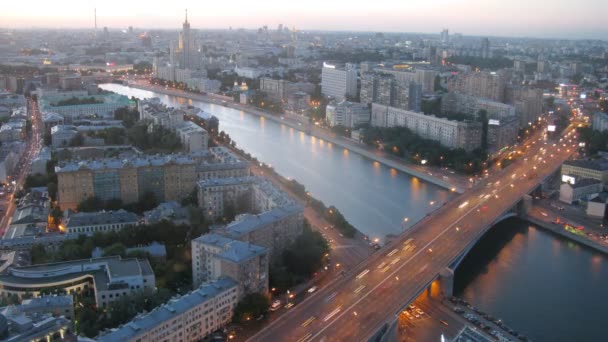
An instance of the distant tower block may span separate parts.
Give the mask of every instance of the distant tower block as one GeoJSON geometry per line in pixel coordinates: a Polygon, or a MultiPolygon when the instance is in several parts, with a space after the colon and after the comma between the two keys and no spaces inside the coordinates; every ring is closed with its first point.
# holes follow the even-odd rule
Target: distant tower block
{"type": "Polygon", "coordinates": [[[94,8],[94,36],[96,39],[97,35],[97,23],[96,12],[96,8],[94,8]]]}

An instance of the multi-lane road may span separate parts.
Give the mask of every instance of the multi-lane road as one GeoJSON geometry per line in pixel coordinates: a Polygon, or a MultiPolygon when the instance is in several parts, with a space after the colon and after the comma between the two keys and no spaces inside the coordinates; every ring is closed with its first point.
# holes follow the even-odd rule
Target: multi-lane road
{"type": "Polygon", "coordinates": [[[37,102],[31,99],[28,99],[27,105],[32,125],[32,132],[26,139],[26,147],[18,163],[13,171],[12,179],[15,183],[13,187],[14,190],[8,198],[8,205],[0,222],[0,236],[5,237],[10,233],[8,227],[16,208],[14,201],[14,193],[21,188],[30,170],[32,161],[36,158],[43,144],[43,131],[41,115],[38,108],[37,102]]]}
{"type": "Polygon", "coordinates": [[[493,170],[490,176],[462,195],[437,210],[408,230],[398,239],[338,280],[295,307],[249,340],[253,341],[366,341],[384,324],[396,319],[403,306],[412,301],[436,278],[438,274],[455,260],[489,228],[495,221],[535,188],[541,180],[553,173],[575,150],[576,141],[568,142],[574,137],[572,124],[562,133],[571,135],[562,141],[545,141],[540,131],[534,134],[521,149],[523,154],[512,164],[503,170],[493,170]]]}

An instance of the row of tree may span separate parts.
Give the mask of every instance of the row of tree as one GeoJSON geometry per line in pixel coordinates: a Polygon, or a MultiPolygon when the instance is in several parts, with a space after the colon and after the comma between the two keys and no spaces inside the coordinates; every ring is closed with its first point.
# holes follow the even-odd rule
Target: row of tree
{"type": "Polygon", "coordinates": [[[393,127],[389,128],[373,127],[368,127],[364,129],[363,140],[367,145],[381,148],[386,152],[393,155],[404,158],[412,163],[419,164],[424,160],[429,165],[450,167],[456,171],[468,174],[472,174],[480,172],[484,167],[487,157],[486,153],[480,149],[470,152],[468,152],[463,149],[452,149],[442,146],[439,142],[422,138],[417,135],[410,130],[404,127],[393,127]]]}

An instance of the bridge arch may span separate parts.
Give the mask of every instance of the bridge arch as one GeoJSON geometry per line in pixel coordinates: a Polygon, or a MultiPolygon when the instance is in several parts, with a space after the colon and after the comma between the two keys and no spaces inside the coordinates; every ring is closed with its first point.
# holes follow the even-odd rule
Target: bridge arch
{"type": "Polygon", "coordinates": [[[460,255],[450,264],[449,269],[456,270],[461,263],[466,257],[473,248],[490,230],[501,222],[514,217],[518,217],[517,213],[513,211],[509,211],[501,216],[492,223],[485,228],[480,236],[469,244],[466,249],[464,249],[460,255]]]}

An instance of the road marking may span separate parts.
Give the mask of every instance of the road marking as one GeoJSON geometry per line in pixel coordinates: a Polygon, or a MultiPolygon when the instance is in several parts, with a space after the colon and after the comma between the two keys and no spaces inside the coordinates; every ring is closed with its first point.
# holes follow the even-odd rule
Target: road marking
{"type": "Polygon", "coordinates": [[[388,280],[390,279],[413,259],[425,250],[432,244],[446,233],[452,229],[455,225],[479,207],[481,204],[480,202],[462,215],[445,229],[429,242],[422,248],[420,249],[403,263],[394,270],[391,274],[386,277],[365,294],[363,295],[357,300],[347,308],[333,320],[319,330],[312,338],[313,339],[320,335],[342,317],[348,312],[381,286],[388,280]]]}
{"type": "Polygon", "coordinates": [[[360,279],[364,277],[365,275],[369,273],[369,271],[371,270],[367,269],[361,272],[361,273],[357,275],[356,279],[360,279]]]}
{"type": "Polygon", "coordinates": [[[356,289],[355,289],[354,293],[358,294],[360,292],[366,287],[366,285],[362,285],[360,286],[356,289]]]}
{"type": "Polygon", "coordinates": [[[311,317],[304,322],[303,322],[301,326],[304,327],[305,327],[311,324],[316,318],[317,317],[313,316],[311,317]]]}
{"type": "Polygon", "coordinates": [[[303,342],[310,341],[308,340],[312,337],[312,333],[310,333],[306,335],[305,336],[298,340],[298,342],[303,342]]]}
{"type": "Polygon", "coordinates": [[[335,292],[334,292],[327,297],[326,296],[325,301],[326,303],[330,301],[334,298],[335,298],[338,293],[336,290],[335,292]]]}
{"type": "Polygon", "coordinates": [[[338,307],[328,314],[323,320],[325,322],[327,322],[329,320],[341,311],[341,307],[338,307]]]}

